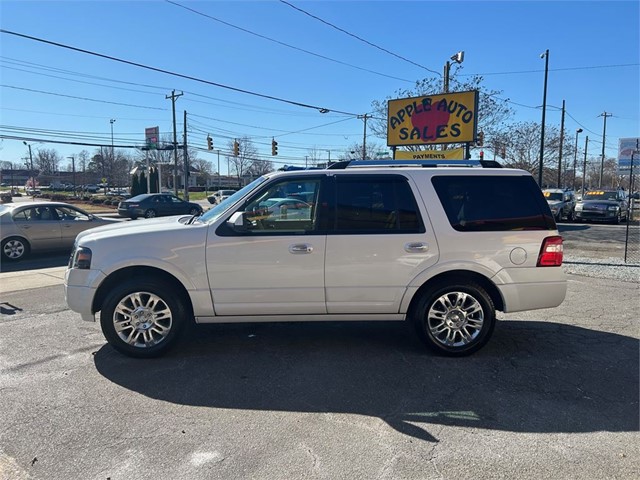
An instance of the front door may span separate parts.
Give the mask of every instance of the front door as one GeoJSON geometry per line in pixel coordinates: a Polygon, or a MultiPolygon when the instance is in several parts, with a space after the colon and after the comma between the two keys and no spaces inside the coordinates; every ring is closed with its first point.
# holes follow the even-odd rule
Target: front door
{"type": "Polygon", "coordinates": [[[267,184],[234,213],[241,211],[245,221],[244,231],[230,228],[225,222],[209,234],[206,252],[207,269],[216,316],[271,315],[309,315],[326,313],[324,286],[324,268],[326,235],[318,229],[317,214],[317,200],[320,193],[321,176],[301,176],[272,181],[267,184]],[[297,198],[298,192],[313,192],[307,209],[296,209],[296,215],[290,215],[286,208],[272,208],[276,203],[283,204],[287,198],[297,198]]]}

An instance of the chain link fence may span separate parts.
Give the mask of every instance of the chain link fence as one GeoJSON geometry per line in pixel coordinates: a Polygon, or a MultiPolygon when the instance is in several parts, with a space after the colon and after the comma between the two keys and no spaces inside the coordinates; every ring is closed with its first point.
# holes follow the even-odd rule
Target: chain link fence
{"type": "Polygon", "coordinates": [[[638,200],[632,199],[630,203],[628,214],[628,220],[626,224],[624,257],[624,262],[628,264],[640,264],[640,201],[638,200]]]}

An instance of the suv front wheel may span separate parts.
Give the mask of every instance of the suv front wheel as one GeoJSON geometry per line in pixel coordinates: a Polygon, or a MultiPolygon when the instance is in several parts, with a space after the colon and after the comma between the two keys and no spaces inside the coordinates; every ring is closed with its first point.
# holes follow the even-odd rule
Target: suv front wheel
{"type": "Polygon", "coordinates": [[[117,350],[126,355],[141,358],[155,357],[163,354],[176,343],[181,329],[186,320],[187,310],[182,300],[166,282],[134,278],[114,288],[105,300],[100,317],[102,330],[108,342],[117,350]]]}
{"type": "Polygon", "coordinates": [[[420,298],[413,312],[413,322],[420,338],[430,349],[442,355],[451,356],[463,356],[470,355],[484,346],[492,335],[495,325],[495,308],[489,295],[481,286],[471,281],[464,281],[447,284],[439,284],[426,290],[420,298]]]}

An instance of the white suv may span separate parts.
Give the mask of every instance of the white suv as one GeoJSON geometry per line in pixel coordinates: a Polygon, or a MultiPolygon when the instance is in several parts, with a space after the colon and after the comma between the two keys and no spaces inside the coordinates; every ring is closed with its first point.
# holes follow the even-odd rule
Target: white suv
{"type": "Polygon", "coordinates": [[[495,311],[511,312],[559,306],[566,295],[566,279],[562,267],[563,245],[547,203],[531,175],[523,170],[467,167],[424,168],[423,164],[382,166],[375,162],[354,162],[329,169],[271,173],[261,177],[199,217],[187,216],[147,220],[93,229],[78,235],[65,278],[65,295],[69,307],[91,321],[99,311],[103,334],[114,348],[129,356],[150,357],[163,353],[175,343],[183,326],[194,319],[196,323],[407,320],[413,324],[425,344],[440,354],[456,356],[467,355],[481,348],[489,339],[495,327],[495,311]],[[264,208],[270,198],[300,198],[303,191],[305,200],[294,210],[264,208]]]}

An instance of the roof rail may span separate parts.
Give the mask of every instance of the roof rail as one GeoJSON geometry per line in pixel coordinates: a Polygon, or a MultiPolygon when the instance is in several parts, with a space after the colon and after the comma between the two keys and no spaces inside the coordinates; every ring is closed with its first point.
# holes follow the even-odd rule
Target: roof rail
{"type": "Polygon", "coordinates": [[[487,160],[397,160],[353,160],[337,162],[326,168],[331,169],[339,169],[363,167],[407,167],[411,166],[416,167],[430,168],[437,167],[472,167],[495,168],[502,168],[501,164],[495,161],[487,160]]]}

